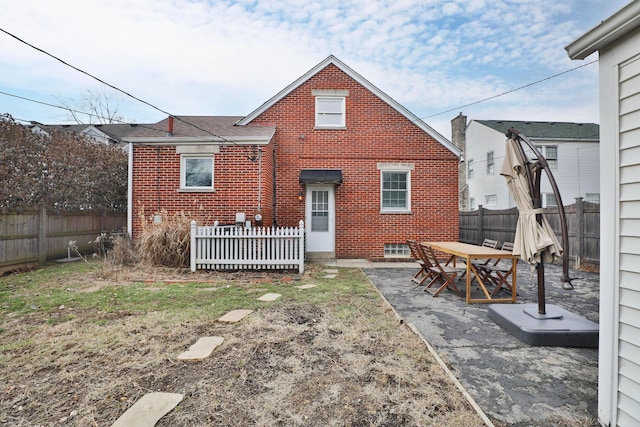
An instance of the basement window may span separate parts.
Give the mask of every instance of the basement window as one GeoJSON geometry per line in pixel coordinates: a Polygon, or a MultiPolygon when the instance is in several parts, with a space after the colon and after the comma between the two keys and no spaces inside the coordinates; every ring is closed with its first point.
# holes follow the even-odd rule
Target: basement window
{"type": "Polygon", "coordinates": [[[384,258],[409,258],[411,254],[410,255],[410,250],[407,244],[384,244],[384,258]]]}
{"type": "Polygon", "coordinates": [[[181,181],[180,188],[183,190],[213,190],[213,172],[214,170],[213,155],[181,155],[181,181]]]}

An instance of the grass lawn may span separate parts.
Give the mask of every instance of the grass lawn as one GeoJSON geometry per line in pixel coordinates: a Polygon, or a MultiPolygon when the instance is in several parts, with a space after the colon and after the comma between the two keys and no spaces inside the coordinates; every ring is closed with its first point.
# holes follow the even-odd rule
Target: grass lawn
{"type": "Polygon", "coordinates": [[[184,394],[183,402],[158,422],[157,426],[482,426],[483,422],[417,337],[400,323],[360,269],[340,269],[336,279],[326,279],[321,266],[309,265],[304,275],[291,272],[190,273],[172,269],[115,267],[98,261],[48,265],[44,268],[0,277],[0,425],[23,426],[109,426],[144,394],[158,391],[184,394]],[[198,362],[177,361],[176,357],[203,336],[223,336],[224,342],[208,359],[198,362]],[[223,324],[216,320],[231,309],[254,309],[252,314],[237,324],[223,324]],[[275,302],[263,302],[256,299],[266,293],[282,294],[275,302]],[[298,289],[303,284],[317,285],[310,289],[298,289]]]}

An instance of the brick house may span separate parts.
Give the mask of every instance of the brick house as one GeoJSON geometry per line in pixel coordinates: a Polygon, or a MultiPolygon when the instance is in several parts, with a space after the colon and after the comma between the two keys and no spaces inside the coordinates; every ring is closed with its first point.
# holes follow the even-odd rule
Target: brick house
{"type": "Polygon", "coordinates": [[[235,223],[238,212],[256,225],[297,225],[301,219],[306,223],[307,258],[362,258],[377,260],[407,257],[406,239],[458,240],[458,166],[460,150],[414,115],[335,57],[330,56],[245,117],[180,116],[168,118],[152,126],[141,127],[125,139],[132,147],[130,155],[129,230],[134,239],[140,231],[142,221],[150,221],[161,209],[170,214],[182,212],[202,223],[235,223]]]}

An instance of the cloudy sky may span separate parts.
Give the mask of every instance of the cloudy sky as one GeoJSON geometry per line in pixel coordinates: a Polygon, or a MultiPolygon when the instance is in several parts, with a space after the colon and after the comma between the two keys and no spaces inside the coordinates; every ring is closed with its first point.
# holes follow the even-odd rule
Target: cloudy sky
{"type": "MultiPolygon", "coordinates": [[[[570,61],[564,47],[625,5],[629,0],[342,0],[338,1],[280,0],[57,0],[0,0],[0,73],[0,113],[10,113],[14,118],[49,123],[70,122],[69,114],[60,109],[21,99],[16,96],[55,105],[79,105],[84,94],[101,90],[100,83],[11,37],[8,33],[163,110],[178,115],[246,115],[332,53],[445,136],[450,137],[450,120],[460,112],[472,119],[490,119],[598,122],[597,89],[597,62],[553,78],[549,78],[597,59],[597,53],[583,61],[570,61]],[[541,80],[545,81],[483,102],[477,102],[541,80]]],[[[131,122],[156,122],[166,117],[164,113],[122,94],[115,96],[119,114],[131,122]]]]}

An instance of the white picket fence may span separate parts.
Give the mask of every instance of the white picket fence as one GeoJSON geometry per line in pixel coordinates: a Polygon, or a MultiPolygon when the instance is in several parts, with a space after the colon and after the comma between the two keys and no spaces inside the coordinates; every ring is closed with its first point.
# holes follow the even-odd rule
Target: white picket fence
{"type": "Polygon", "coordinates": [[[233,226],[198,226],[196,221],[191,221],[191,271],[194,272],[198,269],[223,270],[230,270],[293,269],[298,268],[300,274],[304,272],[304,222],[300,220],[299,227],[255,227],[233,226]]]}

